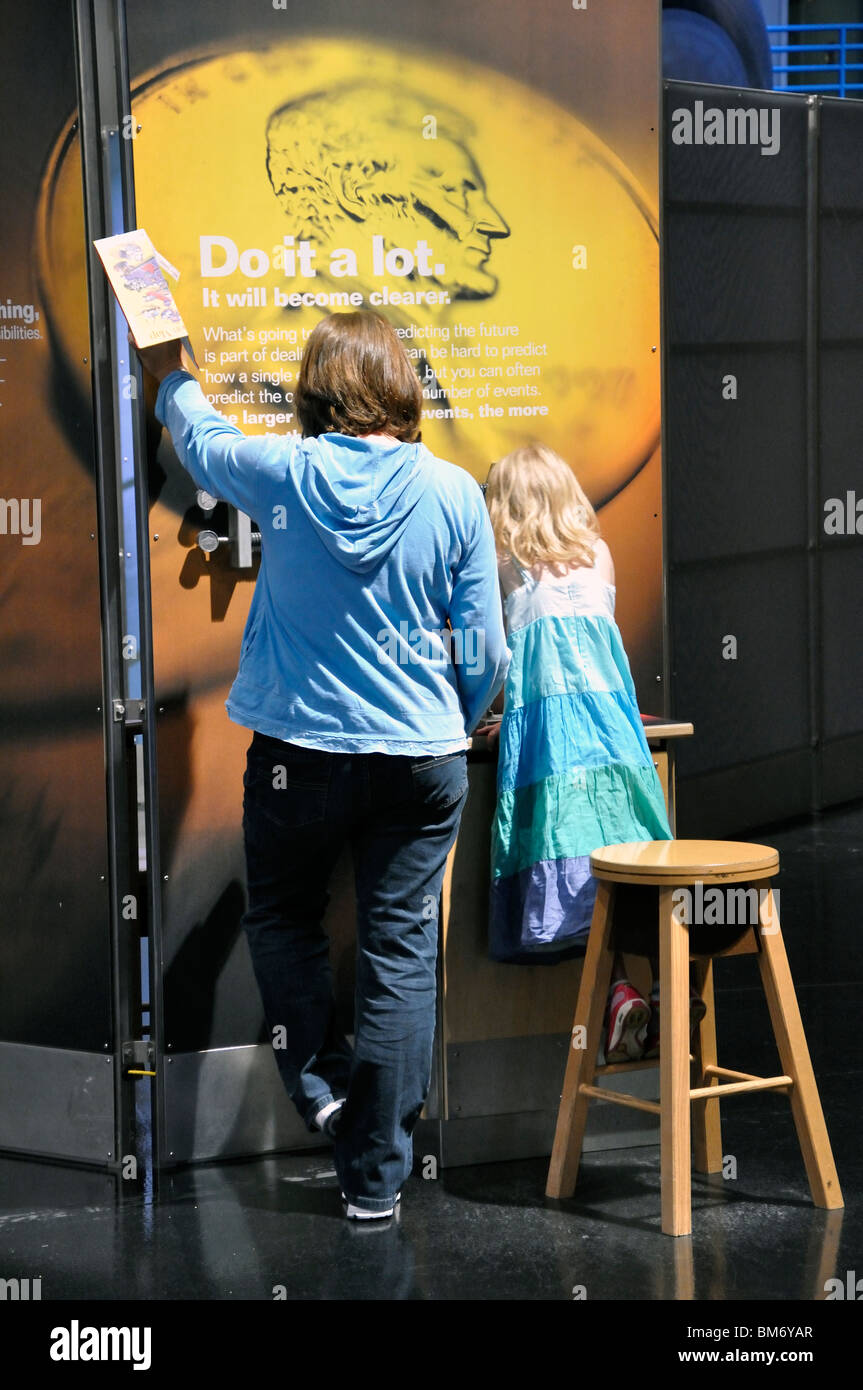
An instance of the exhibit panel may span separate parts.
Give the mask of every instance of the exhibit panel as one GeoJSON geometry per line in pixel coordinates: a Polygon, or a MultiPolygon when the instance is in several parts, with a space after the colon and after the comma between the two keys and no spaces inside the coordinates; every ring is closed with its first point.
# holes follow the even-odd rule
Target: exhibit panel
{"type": "MultiPolygon", "coordinates": [[[[659,435],[658,150],[657,6],[628,4],[618,13],[562,13],[557,6],[441,5],[430,43],[424,7],[406,4],[384,20],[380,6],[368,3],[313,13],[297,5],[275,14],[255,5],[127,7],[138,221],[181,274],[175,292],[197,352],[202,389],[214,405],[249,435],[296,430],[292,393],[305,338],[327,311],[362,306],[380,308],[395,325],[424,385],[423,440],[434,453],[460,464],[482,483],[494,458],[536,437],[556,447],[574,468],[595,504],[618,566],[619,620],[646,705],[663,708],[659,435]]],[[[164,937],[165,1163],[313,1143],[280,1089],[243,935],[242,773],[250,732],[227,721],[223,704],[233,679],[259,562],[260,516],[246,520],[215,498],[199,496],[164,436],[149,460],[155,486],[150,518],[164,937]],[[245,524],[248,541],[244,555],[236,533],[245,524]]],[[[351,1027],[354,984],[353,868],[347,851],[337,866],[326,923],[342,1024],[351,1027]]],[[[514,1020],[508,1043],[525,1078],[547,1071],[534,1038],[560,1029],[550,998],[514,1020]]],[[[437,1120],[453,1068],[440,1052],[425,1115],[437,1120]]],[[[480,909],[489,860],[473,853],[464,895],[480,909]]],[[[464,1113],[487,1113],[501,1098],[478,1099],[474,1085],[464,1113]]],[[[497,1022],[478,1010],[480,1036],[497,1037],[497,1022]]],[[[297,574],[297,604],[320,603],[297,574]]],[[[471,938],[486,931],[485,919],[462,917],[471,938]]],[[[513,1091],[501,1110],[524,1109],[513,1091]]],[[[554,997],[569,993],[562,970],[554,997]]]]}
{"type": "Polygon", "coordinates": [[[863,300],[860,275],[860,237],[863,224],[862,102],[823,98],[820,103],[819,216],[818,232],[819,322],[818,426],[819,437],[818,482],[814,504],[819,521],[820,583],[819,607],[822,659],[818,698],[821,730],[819,775],[821,804],[831,805],[860,795],[863,784],[863,645],[860,640],[863,595],[863,470],[858,459],[863,415],[860,386],[863,363],[863,300]]]}
{"type": "Polygon", "coordinates": [[[811,684],[814,672],[811,627],[812,585],[810,537],[811,404],[807,391],[811,340],[808,297],[809,105],[805,98],[695,84],[666,83],[664,193],[665,413],[669,611],[672,664],[672,710],[695,723],[695,737],[679,752],[679,828],[681,835],[730,834],[812,806],[813,787],[811,684]]]}
{"type": "MultiPolygon", "coordinates": [[[[4,417],[6,470],[25,460],[46,505],[63,502],[63,523],[29,546],[23,497],[13,537],[14,477],[5,486],[8,654],[3,736],[11,787],[6,936],[1,1034],[11,1046],[68,1050],[70,1094],[82,1095],[83,1139],[48,1139],[45,1151],[115,1166],[154,1122],[156,1166],[314,1144],[281,1090],[243,936],[242,772],[250,734],[225,715],[259,563],[261,523],[196,490],[142,398],[140,375],[91,242],[137,224],[181,273],[176,290],[210,401],[250,434],[296,430],[292,391],[305,338],[326,311],[363,304],[381,309],[396,326],[424,387],[423,442],[483,482],[493,459],[536,437],[560,450],[594,502],[617,565],[617,614],[643,708],[664,709],[658,249],[658,4],[635,0],[609,9],[442,4],[431,43],[424,6],[403,5],[394,18],[372,3],[330,6],[325,17],[304,7],[214,3],[199,7],[79,0],[55,32],[51,73],[12,4],[4,6],[20,73],[41,73],[22,100],[10,83],[4,152],[20,199],[3,214],[13,225],[9,312],[41,314],[40,337],[15,343],[16,354],[32,348],[33,382],[4,417]]],[[[479,1018],[471,1041],[505,1039],[525,1086],[546,1067],[544,1048],[561,1026],[569,971],[561,969],[551,997],[479,1018]]],[[[353,998],[354,912],[350,856],[336,870],[327,925],[340,1008],[349,1026],[353,998]]],[[[483,942],[488,863],[471,851],[462,889],[471,955],[483,942]]],[[[464,1113],[520,1112],[522,1095],[478,1097],[475,1077],[466,1082],[464,1113]]],[[[9,1146],[42,1152],[41,1141],[22,1123],[26,1084],[6,1112],[9,1146]]],[[[476,845],[482,849],[493,788],[486,765],[475,779],[476,845]]],[[[450,1065],[442,1055],[425,1113],[442,1117],[450,1065]]],[[[45,1129],[66,1091],[60,1081],[45,1108],[45,1129]]],[[[453,925],[450,987],[463,969],[453,925]]],[[[315,602],[297,575],[297,603],[315,602]]]]}
{"type": "Polygon", "coordinates": [[[82,367],[76,375],[55,351],[54,308],[40,274],[46,156],[76,103],[75,47],[70,6],[57,7],[54,43],[47,48],[22,5],[3,4],[5,79],[0,97],[0,175],[4,190],[0,220],[3,266],[0,306],[0,645],[0,777],[2,781],[0,892],[0,1148],[105,1164],[115,1156],[115,1019],[112,1007],[112,956],[100,618],[99,509],[95,476],[80,155],[69,150],[73,178],[63,208],[67,234],[57,245],[58,267],[79,310],[66,325],[69,352],[82,367]]]}
{"type": "Polygon", "coordinates": [[[860,141],[863,136],[863,103],[678,83],[665,83],[664,231],[666,515],[673,710],[695,722],[696,736],[680,757],[680,825],[683,835],[730,834],[859,796],[863,782],[861,761],[859,608],[848,598],[859,590],[863,506],[858,508],[859,314],[860,141]]]}

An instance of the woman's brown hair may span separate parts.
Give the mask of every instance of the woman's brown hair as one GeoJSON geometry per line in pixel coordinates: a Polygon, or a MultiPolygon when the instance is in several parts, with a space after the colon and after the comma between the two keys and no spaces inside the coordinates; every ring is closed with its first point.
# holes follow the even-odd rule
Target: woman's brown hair
{"type": "Polygon", "coordinates": [[[317,324],[306,343],[295,392],[295,408],[304,437],[333,432],[349,435],[388,434],[408,443],[419,438],[423,397],[420,382],[393,327],[383,316],[369,309],[331,314],[317,324]]]}

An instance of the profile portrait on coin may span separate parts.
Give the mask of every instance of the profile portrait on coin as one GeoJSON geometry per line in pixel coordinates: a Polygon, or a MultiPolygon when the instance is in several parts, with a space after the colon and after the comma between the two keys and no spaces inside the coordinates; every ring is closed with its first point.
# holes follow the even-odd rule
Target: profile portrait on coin
{"type": "Polygon", "coordinates": [[[350,83],[288,102],[273,113],[267,125],[267,166],[270,182],[297,238],[321,247],[351,246],[365,224],[384,239],[384,247],[412,247],[424,240],[434,246],[434,258],[422,280],[448,291],[451,299],[486,299],[496,292],[499,282],[489,266],[494,240],[509,237],[510,228],[488,197],[484,179],[468,145],[474,126],[460,114],[414,92],[397,87],[366,83],[350,83]]]}

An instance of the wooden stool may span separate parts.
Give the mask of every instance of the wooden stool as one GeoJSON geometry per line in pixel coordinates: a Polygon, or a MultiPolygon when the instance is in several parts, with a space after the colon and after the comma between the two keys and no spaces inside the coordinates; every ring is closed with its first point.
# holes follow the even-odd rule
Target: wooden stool
{"type": "MultiPolygon", "coordinates": [[[[663,1233],[677,1236],[691,1233],[690,1106],[692,1106],[695,1169],[702,1172],[721,1172],[720,1095],[770,1089],[788,1093],[814,1205],[831,1209],[843,1206],[842,1197],[779,924],[771,879],[780,870],[777,850],[762,845],[686,839],[622,844],[598,850],[591,855],[591,871],[599,881],[573,1026],[573,1044],[570,1048],[546,1190],[550,1198],[572,1197],[576,1183],[590,1099],[612,1102],[659,1115],[661,1133],[661,1208],[663,1233]],[[661,985],[661,1056],[655,1061],[597,1066],[616,941],[612,935],[616,884],[647,885],[659,889],[658,952],[661,985]],[[760,971],[784,1075],[767,1078],[726,1070],[717,1064],[712,982],[712,956],[757,952],[760,971]],[[696,927],[690,940],[690,923],[703,902],[707,891],[727,884],[750,884],[758,899],[757,933],[752,925],[723,934],[725,944],[702,944],[698,954],[698,934],[711,931],[709,927],[696,927]],[[660,1103],[597,1087],[595,1076],[657,1066],[660,1071],[660,1103]],[[707,1007],[690,1058],[690,960],[695,960],[695,986],[707,1007]],[[695,903],[696,913],[681,912],[685,902],[695,903]]],[[[654,954],[643,946],[629,954],[654,954]]],[[[735,905],[741,901],[741,890],[733,890],[735,905]]]]}

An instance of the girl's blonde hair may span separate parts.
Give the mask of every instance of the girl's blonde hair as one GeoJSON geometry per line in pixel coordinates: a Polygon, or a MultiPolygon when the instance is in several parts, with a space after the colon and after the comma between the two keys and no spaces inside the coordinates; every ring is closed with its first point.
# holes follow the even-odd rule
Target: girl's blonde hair
{"type": "Polygon", "coordinates": [[[508,552],[526,569],[541,561],[555,565],[593,565],[595,541],[600,534],[600,527],[594,510],[570,467],[554,450],[540,443],[534,443],[511,452],[493,465],[490,471],[485,495],[498,552],[504,554],[508,552]]]}

